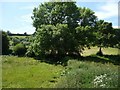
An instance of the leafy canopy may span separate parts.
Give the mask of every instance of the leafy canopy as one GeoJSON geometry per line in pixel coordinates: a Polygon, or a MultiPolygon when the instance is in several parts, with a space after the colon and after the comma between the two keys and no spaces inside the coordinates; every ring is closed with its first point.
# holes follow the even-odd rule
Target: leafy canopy
{"type": "Polygon", "coordinates": [[[75,27],[79,24],[77,22],[79,18],[80,14],[78,10],[78,8],[75,4],[75,2],[46,2],[46,3],[39,5],[39,7],[38,8],[34,8],[33,13],[32,20],[33,18],[33,25],[36,29],[40,27],[40,26],[44,24],[47,25],[51,24],[52,25],[57,25],[58,23],[61,24],[68,24],[68,27],[75,27]]]}
{"type": "Polygon", "coordinates": [[[54,54],[63,55],[74,55],[72,54],[79,55],[83,51],[85,47],[89,47],[88,48],[92,45],[102,46],[106,46],[107,47],[111,45],[111,41],[110,41],[113,37],[114,31],[113,33],[112,23],[105,22],[102,20],[100,20],[98,21],[96,16],[94,15],[95,13],[91,10],[89,8],[85,8],[77,7],[78,6],[74,3],[76,2],[46,2],[44,3],[39,5],[39,7],[35,8],[34,7],[32,19],[33,21],[33,25],[36,29],[32,42],[33,42],[28,49],[27,55],[28,54],[29,56],[31,52],[31,55],[39,56],[42,55],[51,54],[56,55],[54,54]]]}

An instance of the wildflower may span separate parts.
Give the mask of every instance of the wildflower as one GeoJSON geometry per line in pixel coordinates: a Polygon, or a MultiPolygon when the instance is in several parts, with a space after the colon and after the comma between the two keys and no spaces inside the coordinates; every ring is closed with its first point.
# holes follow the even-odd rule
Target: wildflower
{"type": "Polygon", "coordinates": [[[105,83],[102,81],[105,80],[107,75],[105,73],[104,75],[96,76],[95,75],[95,79],[93,81],[94,87],[105,87],[105,83]]]}

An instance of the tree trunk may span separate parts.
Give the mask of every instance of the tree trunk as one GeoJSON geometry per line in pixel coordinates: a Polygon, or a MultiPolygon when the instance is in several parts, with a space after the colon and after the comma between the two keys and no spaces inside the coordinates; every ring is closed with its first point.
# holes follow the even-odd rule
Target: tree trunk
{"type": "Polygon", "coordinates": [[[97,55],[102,56],[103,56],[102,49],[102,47],[100,45],[99,52],[98,50],[97,55]]]}
{"type": "Polygon", "coordinates": [[[102,52],[101,47],[100,45],[99,52],[102,52]]]}

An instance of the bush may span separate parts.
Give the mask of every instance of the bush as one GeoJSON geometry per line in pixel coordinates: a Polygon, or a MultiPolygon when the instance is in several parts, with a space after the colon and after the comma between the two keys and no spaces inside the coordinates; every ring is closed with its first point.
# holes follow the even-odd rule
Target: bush
{"type": "Polygon", "coordinates": [[[13,47],[13,53],[16,55],[20,56],[25,55],[27,49],[24,44],[19,43],[18,45],[17,43],[17,45],[13,47]]]}
{"type": "Polygon", "coordinates": [[[13,45],[14,46],[20,43],[20,39],[17,37],[12,37],[13,45]]]}
{"type": "Polygon", "coordinates": [[[33,51],[33,47],[31,46],[29,46],[25,55],[29,57],[35,57],[35,53],[33,51]]]}
{"type": "Polygon", "coordinates": [[[6,32],[2,31],[2,54],[5,55],[9,53],[9,40],[8,36],[6,32]]]}

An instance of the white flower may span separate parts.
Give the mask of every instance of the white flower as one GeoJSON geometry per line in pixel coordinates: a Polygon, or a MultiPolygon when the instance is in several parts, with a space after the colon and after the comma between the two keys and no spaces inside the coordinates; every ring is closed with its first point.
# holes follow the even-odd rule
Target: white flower
{"type": "Polygon", "coordinates": [[[95,79],[93,81],[95,87],[101,86],[99,87],[104,87],[105,85],[103,82],[104,78],[105,80],[107,75],[105,73],[104,75],[96,76],[95,75],[95,79]]]}
{"type": "Polygon", "coordinates": [[[100,87],[105,87],[105,84],[101,84],[100,87]]]}

